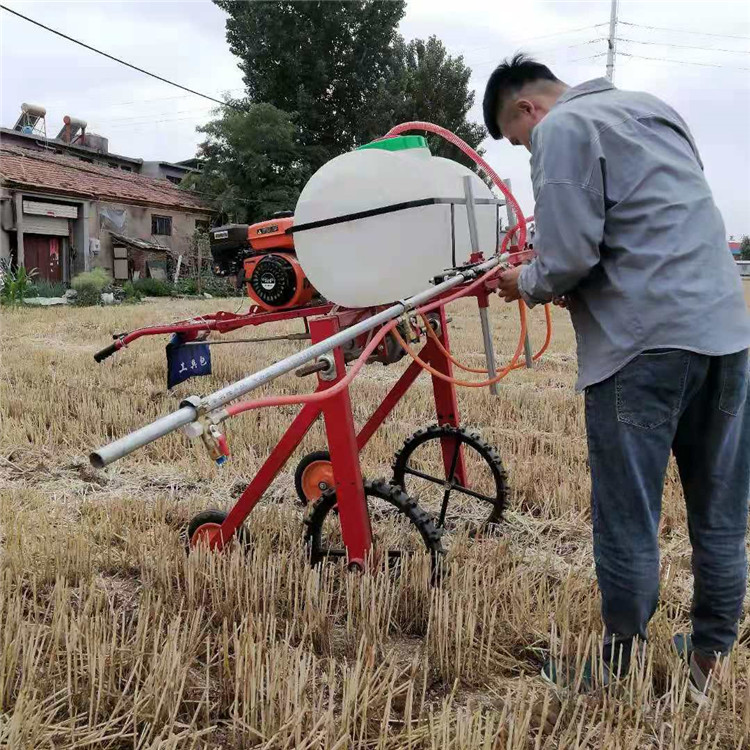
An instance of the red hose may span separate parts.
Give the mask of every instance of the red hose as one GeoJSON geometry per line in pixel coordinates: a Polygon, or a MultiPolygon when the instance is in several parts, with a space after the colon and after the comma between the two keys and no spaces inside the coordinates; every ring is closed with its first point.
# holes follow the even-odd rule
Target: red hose
{"type": "Polygon", "coordinates": [[[520,227],[519,240],[519,246],[523,247],[526,241],[526,221],[517,201],[505,184],[497,174],[481,156],[463,140],[447,129],[428,122],[416,121],[399,124],[391,129],[383,138],[393,137],[411,130],[418,130],[437,134],[460,149],[465,154],[471,158],[485,173],[502,193],[511,206],[518,222],[516,226],[520,227]]]}
{"type": "MultiPolygon", "coordinates": [[[[520,308],[521,322],[521,333],[517,349],[510,363],[494,379],[480,383],[466,381],[458,381],[434,370],[429,364],[422,361],[406,344],[396,330],[397,320],[392,321],[384,326],[375,334],[342,380],[324,391],[305,395],[280,396],[239,403],[229,406],[225,410],[229,417],[246,411],[269,406],[300,404],[322,401],[347,388],[377,346],[391,330],[411,357],[425,369],[443,379],[465,386],[478,387],[496,382],[517,366],[526,330],[525,310],[521,302],[520,308]]],[[[457,147],[480,167],[506,198],[519,222],[507,232],[500,247],[503,253],[512,236],[518,231],[520,248],[524,246],[526,239],[526,220],[516,199],[497,174],[478,153],[460,138],[445,128],[427,122],[415,121],[394,126],[383,138],[393,137],[409,130],[421,130],[439,135],[457,147]]],[[[481,276],[466,287],[445,298],[441,298],[416,310],[416,314],[425,314],[435,309],[446,305],[459,298],[467,296],[478,287],[497,275],[502,270],[499,266],[481,276]]],[[[534,358],[541,355],[548,345],[551,334],[550,318],[547,310],[547,335],[544,345],[534,358]]]]}
{"type": "MultiPolygon", "coordinates": [[[[519,230],[520,224],[516,224],[507,231],[505,235],[501,244],[500,253],[506,252],[508,244],[512,238],[515,233],[519,230]]],[[[525,218],[524,222],[529,222],[534,220],[534,216],[532,215],[525,218]]],[[[519,241],[519,249],[523,247],[523,246],[519,241]]]]}
{"type": "MultiPolygon", "coordinates": [[[[246,411],[269,406],[276,406],[298,404],[304,404],[321,401],[334,395],[348,386],[385,335],[397,326],[397,319],[386,324],[375,334],[342,380],[326,390],[311,394],[301,395],[280,396],[239,403],[226,407],[227,416],[233,416],[246,411]]],[[[446,298],[441,298],[416,310],[416,314],[425,314],[439,307],[471,293],[499,271],[499,267],[483,274],[466,287],[451,295],[446,298]]]]}

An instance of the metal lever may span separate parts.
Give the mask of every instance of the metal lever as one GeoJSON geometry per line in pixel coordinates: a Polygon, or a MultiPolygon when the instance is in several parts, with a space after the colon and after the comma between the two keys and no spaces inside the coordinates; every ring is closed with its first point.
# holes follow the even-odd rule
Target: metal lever
{"type": "MultiPolygon", "coordinates": [[[[470,239],[473,255],[477,256],[480,251],[479,247],[478,230],[472,180],[471,176],[467,175],[463,178],[470,239]]],[[[479,313],[486,359],[487,370],[489,378],[493,380],[496,376],[495,356],[487,308],[480,303],[479,313]]],[[[490,394],[498,397],[499,391],[496,382],[489,385],[490,394]]]]}
{"type": "Polygon", "coordinates": [[[327,362],[320,360],[314,362],[304,366],[295,371],[295,375],[298,377],[304,377],[327,370],[329,366],[327,362]]]}
{"type": "Polygon", "coordinates": [[[333,380],[336,376],[336,369],[334,357],[330,353],[323,355],[312,362],[302,367],[295,371],[296,377],[305,377],[312,374],[319,373],[322,380],[333,380]]]}

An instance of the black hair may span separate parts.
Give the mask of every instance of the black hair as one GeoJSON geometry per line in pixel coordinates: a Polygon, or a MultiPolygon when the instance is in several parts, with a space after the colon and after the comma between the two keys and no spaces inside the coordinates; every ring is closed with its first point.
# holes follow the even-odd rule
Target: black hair
{"type": "Polygon", "coordinates": [[[548,67],[528,57],[523,53],[519,52],[509,59],[504,60],[491,74],[487,83],[483,100],[483,111],[484,121],[491,137],[496,140],[503,137],[497,123],[497,114],[502,100],[510,94],[517,93],[525,84],[541,80],[556,82],[560,82],[548,67]]]}

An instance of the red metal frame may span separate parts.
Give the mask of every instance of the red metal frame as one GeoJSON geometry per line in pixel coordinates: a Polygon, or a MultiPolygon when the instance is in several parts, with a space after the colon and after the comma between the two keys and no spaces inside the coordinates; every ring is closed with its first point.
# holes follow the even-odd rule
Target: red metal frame
{"type": "MultiPolygon", "coordinates": [[[[350,564],[362,565],[372,544],[372,534],[360,467],[359,454],[423,370],[420,365],[412,361],[408,366],[357,434],[355,427],[348,387],[326,399],[304,405],[258,472],[243,492],[221,525],[205,530],[200,537],[215,548],[221,548],[248,516],[299,445],[318,417],[323,416],[334,477],[343,538],[350,564]]],[[[140,329],[119,337],[117,349],[142,336],[181,332],[188,340],[203,332],[212,331],[223,333],[247,326],[300,318],[304,320],[313,344],[324,340],[369,314],[369,310],[334,309],[332,303],[268,313],[252,307],[247,314],[219,312],[194,320],[140,329]]],[[[431,375],[433,394],[438,424],[458,427],[460,423],[455,384],[431,375]]],[[[463,451],[455,458],[456,438],[446,437],[440,440],[446,477],[453,468],[453,478],[468,487],[463,451]]],[[[452,363],[429,336],[418,357],[442,373],[452,378],[452,363]]],[[[316,392],[325,391],[343,379],[346,371],[343,349],[339,347],[332,351],[336,367],[336,378],[326,381],[319,374],[316,392]]],[[[489,305],[489,296],[497,287],[497,279],[491,279],[473,293],[481,308],[489,305]]],[[[439,306],[439,339],[446,351],[451,351],[445,307],[439,306]]],[[[533,252],[513,252],[510,262],[517,265],[533,252]]]]}
{"type": "Polygon", "coordinates": [[[118,351],[140,337],[178,333],[183,335],[186,340],[190,340],[205,332],[214,331],[220,333],[225,333],[245,327],[300,318],[304,319],[329,313],[335,307],[330,302],[317,305],[294,309],[269,312],[263,310],[256,305],[252,306],[247,313],[240,314],[223,311],[208,314],[196,319],[162,325],[145,327],[117,336],[115,346],[118,351]]]}
{"type": "MultiPolygon", "coordinates": [[[[248,516],[321,414],[324,419],[328,447],[334,473],[342,535],[350,564],[362,565],[372,542],[372,534],[358,455],[423,370],[417,363],[411,362],[358,433],[355,428],[348,388],[321,402],[304,405],[258,472],[243,492],[220,527],[208,532],[211,547],[220,548],[225,540],[231,540],[238,527],[248,516]]],[[[455,388],[453,384],[432,376],[433,395],[439,424],[459,425],[459,414],[455,388]]],[[[354,311],[343,312],[310,320],[310,328],[313,344],[329,337],[351,322],[354,311]]],[[[429,337],[419,356],[441,372],[452,376],[451,363],[429,337]]],[[[338,383],[345,375],[343,352],[339,347],[333,351],[336,367],[336,379],[325,381],[319,376],[316,392],[323,391],[338,383]]],[[[444,439],[442,447],[445,472],[449,471],[455,446],[454,439],[444,439]]],[[[450,347],[444,308],[440,308],[440,323],[439,338],[445,348],[450,347]]],[[[455,478],[462,483],[466,483],[466,473],[461,453],[455,471],[455,478]]]]}

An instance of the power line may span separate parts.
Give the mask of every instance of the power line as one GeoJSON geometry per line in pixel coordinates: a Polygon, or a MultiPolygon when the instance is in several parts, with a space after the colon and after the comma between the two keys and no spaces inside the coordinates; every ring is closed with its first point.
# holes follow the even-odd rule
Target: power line
{"type": "Polygon", "coordinates": [[[169,85],[173,86],[192,94],[214,102],[222,106],[232,108],[240,111],[244,111],[242,108],[231,103],[225,102],[182,85],[139,67],[91,46],[81,41],[43,24],[12,9],[0,4],[0,8],[28,22],[89,50],[120,64],[158,80],[169,85]]]}
{"type": "Polygon", "coordinates": [[[579,62],[598,58],[608,55],[607,51],[602,53],[594,54],[592,55],[578,58],[574,58],[571,62],[579,62]]]}
{"type": "Polygon", "coordinates": [[[732,50],[720,48],[705,47],[690,45],[685,45],[663,42],[643,41],[618,37],[618,41],[644,45],[662,46],[686,49],[698,50],[716,52],[721,52],[743,54],[750,54],[750,50],[732,50]]]}
{"type": "Polygon", "coordinates": [[[646,56],[624,52],[620,52],[617,54],[633,58],[648,60],[668,62],[678,64],[683,64],[706,67],[721,68],[725,68],[737,70],[750,70],[750,67],[744,67],[719,64],[703,63],[684,60],[677,60],[672,58],[654,57],[646,56]]]}
{"type": "MultiPolygon", "coordinates": [[[[543,57],[558,50],[565,50],[599,41],[606,41],[606,38],[600,37],[601,38],[592,39],[588,41],[573,45],[567,45],[565,44],[539,49],[530,48],[530,52],[536,56],[543,57]]],[[[468,62],[466,64],[472,71],[487,65],[497,65],[497,58],[490,60],[486,60],[474,63],[468,62]]]]}
{"type": "Polygon", "coordinates": [[[97,117],[91,118],[98,123],[111,123],[117,125],[137,124],[138,121],[150,121],[156,118],[167,116],[190,114],[197,116],[204,115],[209,115],[212,110],[206,110],[194,108],[190,109],[154,112],[146,114],[137,115],[130,117],[117,117],[116,115],[108,117],[97,117]]]}
{"type": "Polygon", "coordinates": [[[515,44],[528,42],[560,35],[582,31],[594,28],[597,28],[608,25],[606,22],[593,25],[590,25],[573,29],[569,29],[538,36],[522,39],[511,43],[515,44]]]}
{"type": "MultiPolygon", "coordinates": [[[[596,28],[607,25],[606,23],[591,25],[558,31],[548,34],[512,40],[508,40],[507,44],[512,45],[524,44],[528,42],[582,31],[596,28]]],[[[491,48],[496,49],[498,45],[494,44],[486,45],[475,47],[466,48],[458,53],[463,56],[465,53],[474,52],[491,48]]]]}
{"type": "Polygon", "coordinates": [[[600,42],[606,42],[608,38],[604,37],[597,37],[586,41],[570,45],[567,45],[567,48],[570,49],[595,43],[600,42]]]}
{"type": "Polygon", "coordinates": [[[648,29],[653,30],[677,32],[678,33],[693,34],[713,37],[728,38],[746,40],[750,40],[750,36],[744,35],[733,35],[712,33],[693,30],[681,29],[670,27],[653,26],[623,21],[619,21],[620,24],[628,26],[648,29]]]}

